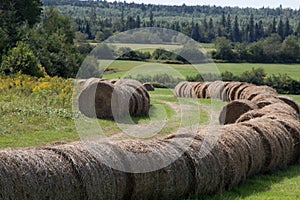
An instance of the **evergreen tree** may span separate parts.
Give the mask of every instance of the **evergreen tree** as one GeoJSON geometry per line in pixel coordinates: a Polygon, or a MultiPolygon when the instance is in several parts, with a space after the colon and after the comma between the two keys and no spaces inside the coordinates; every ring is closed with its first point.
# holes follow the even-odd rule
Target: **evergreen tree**
{"type": "Polygon", "coordinates": [[[239,16],[235,16],[235,18],[233,30],[233,41],[236,42],[240,42],[241,40],[241,35],[239,26],[238,17],[239,16]]]}
{"type": "Polygon", "coordinates": [[[275,18],[274,16],[271,30],[271,34],[276,33],[277,33],[276,25],[277,23],[275,18]]]}
{"type": "Polygon", "coordinates": [[[290,26],[289,19],[290,18],[286,18],[286,20],[284,28],[284,38],[285,38],[290,35],[292,34],[292,30],[290,26]]]}
{"type": "Polygon", "coordinates": [[[254,18],[253,14],[250,15],[249,26],[249,31],[248,29],[249,33],[249,42],[252,42],[256,40],[255,32],[254,28],[255,30],[254,23],[254,18]]]}
{"type": "Polygon", "coordinates": [[[154,27],[154,18],[152,10],[150,12],[150,20],[149,25],[150,27],[154,27]]]}
{"type": "Polygon", "coordinates": [[[228,14],[226,24],[226,28],[227,38],[231,40],[232,40],[232,31],[231,18],[230,14],[228,14]]]}
{"type": "Polygon", "coordinates": [[[281,17],[280,20],[278,24],[278,33],[282,40],[283,38],[284,40],[284,25],[281,17]]]}
{"type": "Polygon", "coordinates": [[[135,27],[138,28],[140,28],[141,22],[140,16],[138,14],[136,18],[136,23],[135,27]]]}

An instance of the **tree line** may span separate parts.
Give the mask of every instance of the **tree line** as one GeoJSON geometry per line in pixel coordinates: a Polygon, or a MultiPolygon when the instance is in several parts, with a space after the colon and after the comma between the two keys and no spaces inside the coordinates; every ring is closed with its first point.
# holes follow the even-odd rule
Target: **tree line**
{"type": "Polygon", "coordinates": [[[250,8],[237,8],[209,6],[187,6],[183,4],[182,6],[171,6],[144,4],[139,4],[122,2],[90,1],[72,1],[66,0],[62,1],[54,0],[44,0],[45,5],[51,6],[55,6],[63,12],[72,16],[76,22],[77,30],[85,34],[88,39],[93,40],[102,41],[114,34],[120,32],[135,28],[146,27],[158,27],[171,29],[185,34],[200,42],[204,42],[208,43],[212,42],[218,37],[225,37],[233,42],[246,42],[250,43],[269,36],[277,32],[283,40],[290,35],[294,35],[300,38],[300,10],[284,9],[281,6],[275,9],[265,8],[258,9],[250,8]]]}

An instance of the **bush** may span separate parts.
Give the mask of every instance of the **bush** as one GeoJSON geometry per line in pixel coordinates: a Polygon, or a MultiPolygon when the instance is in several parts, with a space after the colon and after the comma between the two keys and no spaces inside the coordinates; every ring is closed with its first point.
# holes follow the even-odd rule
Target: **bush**
{"type": "Polygon", "coordinates": [[[1,73],[7,75],[11,74],[15,74],[19,72],[25,74],[40,77],[44,76],[44,70],[40,64],[38,59],[30,48],[30,46],[23,42],[17,42],[17,45],[8,52],[7,55],[3,56],[1,65],[0,70],[1,73]]]}

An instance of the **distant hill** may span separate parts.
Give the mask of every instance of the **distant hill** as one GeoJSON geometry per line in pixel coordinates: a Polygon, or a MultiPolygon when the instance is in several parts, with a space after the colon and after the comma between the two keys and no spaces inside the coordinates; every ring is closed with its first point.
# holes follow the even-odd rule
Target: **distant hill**
{"type": "Polygon", "coordinates": [[[184,33],[201,42],[210,42],[219,36],[223,36],[235,42],[252,42],[269,36],[273,33],[278,33],[283,39],[292,34],[300,36],[300,10],[279,7],[274,9],[272,8],[262,8],[258,9],[254,8],[223,7],[211,6],[186,6],[188,5],[177,6],[142,4],[121,2],[93,1],[67,0],[42,0],[45,7],[52,6],[56,7],[62,12],[68,14],[74,18],[78,30],[88,35],[89,39],[103,40],[115,33],[134,28],[154,26],[168,28],[184,33]]]}

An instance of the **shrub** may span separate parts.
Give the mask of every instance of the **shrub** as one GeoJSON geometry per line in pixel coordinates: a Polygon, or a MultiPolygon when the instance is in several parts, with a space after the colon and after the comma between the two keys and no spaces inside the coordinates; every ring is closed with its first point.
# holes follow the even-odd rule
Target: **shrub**
{"type": "Polygon", "coordinates": [[[40,64],[38,59],[30,48],[30,46],[23,42],[17,42],[17,45],[9,51],[7,55],[3,56],[1,65],[0,70],[1,73],[6,75],[13,74],[20,72],[24,74],[40,77],[45,75],[44,70],[40,64]]]}

